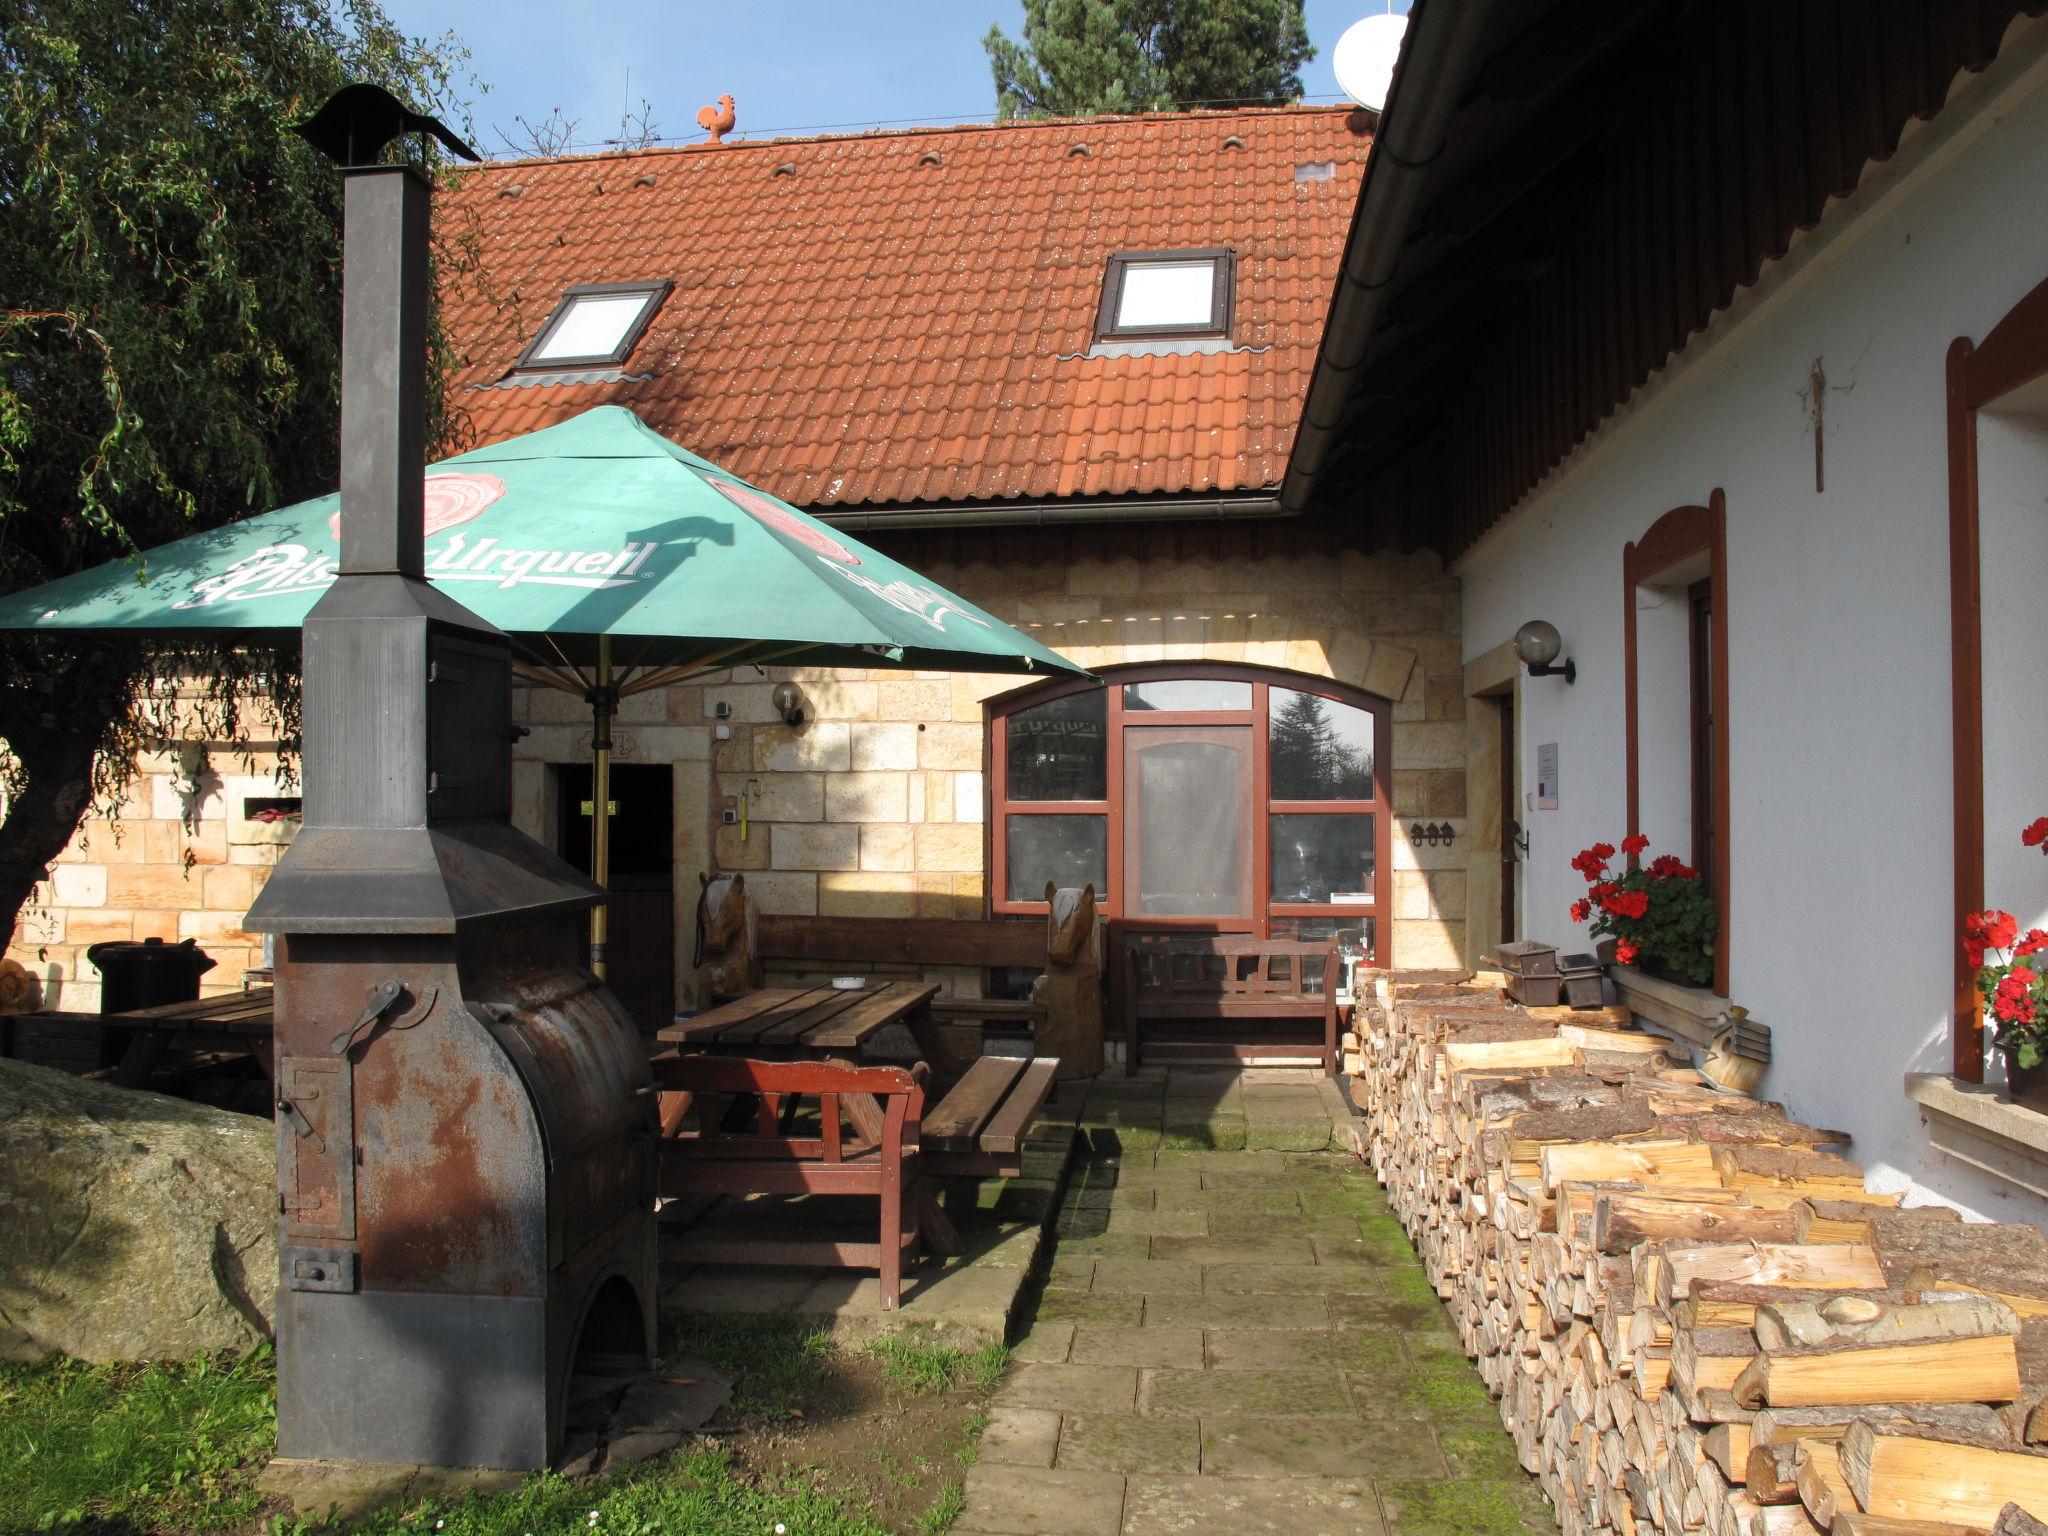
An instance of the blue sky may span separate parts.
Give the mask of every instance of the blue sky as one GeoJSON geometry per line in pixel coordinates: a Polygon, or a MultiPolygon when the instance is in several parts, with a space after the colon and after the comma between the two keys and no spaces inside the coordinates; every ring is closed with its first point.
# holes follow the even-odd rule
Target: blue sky
{"type": "MultiPolygon", "coordinates": [[[[616,132],[623,106],[646,100],[664,138],[700,138],[696,110],[726,91],[736,96],[741,134],[860,130],[883,124],[985,120],[993,110],[993,88],[981,40],[994,22],[1016,37],[1023,12],[1016,0],[490,0],[385,0],[389,15],[409,33],[434,37],[453,31],[471,50],[471,69],[489,89],[473,105],[479,148],[505,153],[497,128],[517,135],[515,116],[538,122],[557,108],[579,124],[577,142],[592,147],[616,132]]],[[[1310,35],[1320,54],[1303,71],[1306,100],[1339,100],[1329,63],[1330,48],[1351,21],[1388,8],[1388,0],[1307,0],[1310,35]]],[[[1409,0],[1393,0],[1392,10],[1406,12],[1409,0]]]]}

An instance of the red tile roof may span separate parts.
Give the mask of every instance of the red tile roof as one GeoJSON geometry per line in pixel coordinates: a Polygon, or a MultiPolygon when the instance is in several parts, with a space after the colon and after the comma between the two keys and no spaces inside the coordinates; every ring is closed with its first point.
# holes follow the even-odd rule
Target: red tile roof
{"type": "Polygon", "coordinates": [[[480,444],[536,429],[603,402],[627,405],[672,438],[796,504],[818,507],[1248,491],[1281,481],[1370,143],[1347,110],[1288,108],[1018,124],[709,145],[463,170],[435,210],[443,251],[466,249],[477,271],[443,279],[459,367],[454,400],[480,444]],[[1122,250],[1224,247],[1238,256],[1234,350],[1222,354],[1088,357],[1107,258],[1122,250]],[[666,278],[676,285],[616,381],[509,385],[500,381],[570,285],[666,278]],[[1297,169],[1335,161],[1330,179],[1297,179],[1297,169]]]}

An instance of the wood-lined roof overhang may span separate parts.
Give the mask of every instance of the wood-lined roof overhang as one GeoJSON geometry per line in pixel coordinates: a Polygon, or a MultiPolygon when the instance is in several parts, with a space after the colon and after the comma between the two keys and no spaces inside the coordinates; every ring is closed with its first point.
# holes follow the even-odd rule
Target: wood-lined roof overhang
{"type": "Polygon", "coordinates": [[[1851,192],[1867,164],[1891,156],[1909,122],[1935,114],[1961,75],[1988,65],[2017,17],[2040,15],[2048,0],[1902,0],[1849,4],[1828,0],[1418,0],[1355,222],[1282,500],[1362,546],[1434,547],[1453,560],[1506,514],[1820,216],[1829,198],[1851,192]]]}

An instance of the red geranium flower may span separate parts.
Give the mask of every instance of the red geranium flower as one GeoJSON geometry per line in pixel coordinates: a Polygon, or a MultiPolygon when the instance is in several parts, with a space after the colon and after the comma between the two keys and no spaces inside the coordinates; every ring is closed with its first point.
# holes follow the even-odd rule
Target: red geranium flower
{"type": "MultiPolygon", "coordinates": [[[[2021,838],[2024,845],[2030,847],[2048,845],[2048,815],[2031,822],[2021,833],[2021,838]]],[[[2044,853],[2048,853],[2048,846],[2044,846],[2044,853]]]]}
{"type": "Polygon", "coordinates": [[[1624,838],[1620,846],[1622,854],[1632,857],[1646,850],[1650,842],[1647,836],[1636,834],[1624,838]]]}
{"type": "Polygon", "coordinates": [[[2018,941],[2014,948],[2015,958],[2031,955],[2048,947],[2048,932],[2038,928],[2028,930],[2018,941]]]}
{"type": "Polygon", "coordinates": [[[1588,851],[1603,862],[1613,857],[1616,851],[1614,846],[1601,842],[1593,845],[1588,851]]]}
{"type": "Polygon", "coordinates": [[[1639,946],[1634,940],[1622,939],[1617,942],[1615,952],[1617,962],[1624,964],[1633,963],[1639,952],[1639,946]]]}
{"type": "Polygon", "coordinates": [[[1587,921],[1591,912],[1591,902],[1582,898],[1572,903],[1570,911],[1572,920],[1576,923],[1583,923],[1587,921]]]}

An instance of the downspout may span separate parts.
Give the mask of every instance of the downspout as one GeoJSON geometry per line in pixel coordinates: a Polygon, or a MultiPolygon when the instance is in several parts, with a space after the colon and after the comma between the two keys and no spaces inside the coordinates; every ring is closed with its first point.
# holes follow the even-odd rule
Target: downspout
{"type": "Polygon", "coordinates": [[[1311,384],[1279,499],[1282,515],[1297,515],[1307,507],[1315,482],[1340,444],[1337,430],[1348,412],[1351,376],[1362,364],[1405,245],[1421,210],[1430,174],[1481,59],[1499,0],[1416,0],[1389,98],[1379,122],[1311,384]]]}

